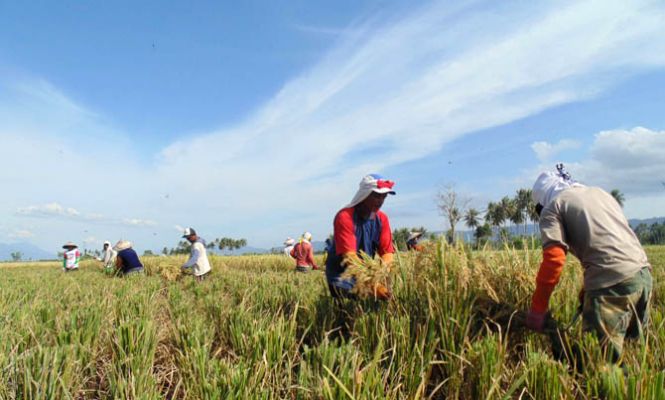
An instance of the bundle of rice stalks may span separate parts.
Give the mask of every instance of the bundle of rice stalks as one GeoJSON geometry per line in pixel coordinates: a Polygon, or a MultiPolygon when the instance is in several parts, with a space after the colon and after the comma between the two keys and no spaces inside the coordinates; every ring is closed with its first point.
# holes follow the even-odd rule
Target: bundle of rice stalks
{"type": "Polygon", "coordinates": [[[346,269],[342,276],[343,279],[355,280],[355,284],[351,292],[360,298],[370,298],[387,299],[391,297],[390,284],[390,268],[383,263],[381,259],[375,259],[362,252],[359,257],[352,257],[346,260],[344,264],[346,269]]]}
{"type": "Polygon", "coordinates": [[[182,262],[179,258],[167,257],[151,257],[143,260],[143,264],[147,275],[152,276],[159,276],[168,281],[176,281],[182,272],[181,269],[182,262]]]}

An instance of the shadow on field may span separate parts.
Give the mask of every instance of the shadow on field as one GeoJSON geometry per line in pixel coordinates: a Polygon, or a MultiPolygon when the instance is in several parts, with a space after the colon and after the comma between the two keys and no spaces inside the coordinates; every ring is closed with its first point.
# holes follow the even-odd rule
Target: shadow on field
{"type": "MultiPolygon", "coordinates": [[[[496,332],[500,331],[513,337],[517,343],[518,348],[523,347],[525,333],[530,331],[526,324],[527,313],[509,304],[497,302],[489,298],[478,298],[474,305],[474,311],[476,318],[473,332],[478,333],[485,329],[496,332]]],[[[578,372],[583,372],[586,357],[580,346],[571,339],[568,329],[558,322],[548,312],[543,333],[549,340],[553,358],[558,361],[567,361],[570,368],[578,372]]]]}

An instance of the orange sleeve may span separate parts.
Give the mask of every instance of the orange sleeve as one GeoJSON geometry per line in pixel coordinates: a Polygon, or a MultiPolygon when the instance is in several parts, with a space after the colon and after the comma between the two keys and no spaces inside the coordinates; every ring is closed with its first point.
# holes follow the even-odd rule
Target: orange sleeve
{"type": "Polygon", "coordinates": [[[542,313],[547,311],[549,306],[549,300],[554,289],[558,283],[564,266],[566,261],[566,252],[564,247],[558,245],[550,246],[543,250],[543,260],[540,266],[536,279],[536,289],[533,295],[531,310],[542,313]]]}

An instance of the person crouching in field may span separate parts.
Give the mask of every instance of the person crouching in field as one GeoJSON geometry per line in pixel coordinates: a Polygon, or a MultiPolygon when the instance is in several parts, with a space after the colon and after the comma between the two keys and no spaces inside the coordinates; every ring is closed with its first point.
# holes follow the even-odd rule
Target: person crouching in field
{"type": "Polygon", "coordinates": [[[418,244],[423,235],[423,232],[411,232],[406,242],[407,250],[412,251],[410,250],[417,251],[422,251],[422,246],[418,244]]]}
{"type": "MultiPolygon", "coordinates": [[[[388,194],[394,195],[393,187],[395,183],[375,174],[364,176],[359,185],[359,189],[350,203],[336,214],[334,221],[334,234],[326,262],[326,276],[331,294],[334,298],[345,297],[352,297],[350,293],[356,283],[354,279],[346,279],[342,277],[348,263],[358,260],[359,256],[363,253],[372,258],[378,253],[385,267],[388,269],[393,260],[394,248],[388,216],[380,210],[388,194]]],[[[388,300],[391,295],[389,289],[381,285],[376,288],[375,292],[377,299],[388,300]]]]}
{"type": "Polygon", "coordinates": [[[207,277],[211,270],[211,267],[208,259],[204,240],[197,235],[196,231],[192,228],[186,228],[182,237],[191,242],[191,250],[190,257],[186,263],[182,267],[182,269],[187,269],[191,268],[197,281],[202,281],[207,277]]]}
{"type": "Polygon", "coordinates": [[[77,271],[79,267],[80,257],[81,259],[81,254],[79,250],[77,245],[71,242],[67,242],[67,243],[61,247],[65,250],[63,254],[63,268],[64,272],[68,272],[77,271]]]}
{"type": "Polygon", "coordinates": [[[99,261],[101,261],[104,268],[106,271],[113,269],[115,263],[116,253],[111,246],[111,244],[108,240],[103,243],[102,256],[96,259],[99,261]]]}
{"type": "Polygon", "coordinates": [[[535,182],[533,189],[533,198],[540,216],[539,222],[543,245],[543,260],[536,279],[536,289],[532,299],[532,306],[527,318],[527,327],[540,332],[544,327],[550,296],[559,279],[566,260],[566,254],[569,250],[579,259],[584,270],[583,288],[580,297],[582,304],[583,330],[596,334],[610,361],[618,363],[622,354],[624,338],[640,338],[647,323],[653,283],[647,256],[629,225],[618,202],[608,193],[597,187],[587,187],[572,180],[559,163],[557,173],[549,172],[542,173],[535,182]]]}
{"type": "Polygon", "coordinates": [[[132,247],[131,241],[120,240],[113,248],[117,253],[115,264],[117,270],[121,271],[124,276],[143,274],[144,268],[139,259],[138,255],[132,247]]]}
{"type": "Polygon", "coordinates": [[[296,261],[296,271],[305,273],[310,271],[310,269],[318,270],[314,257],[313,248],[311,244],[312,236],[310,232],[305,232],[299,242],[295,245],[290,254],[296,261]]]}

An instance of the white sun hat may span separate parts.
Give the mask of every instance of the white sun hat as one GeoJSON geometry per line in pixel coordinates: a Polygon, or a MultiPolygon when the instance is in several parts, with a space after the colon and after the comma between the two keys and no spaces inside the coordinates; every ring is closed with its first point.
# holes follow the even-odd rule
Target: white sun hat
{"type": "Polygon", "coordinates": [[[372,192],[381,193],[387,193],[395,196],[396,192],[392,189],[395,183],[382,177],[381,175],[375,174],[369,174],[362,178],[358,190],[352,200],[345,208],[355,207],[357,205],[367,198],[372,192]]]}

